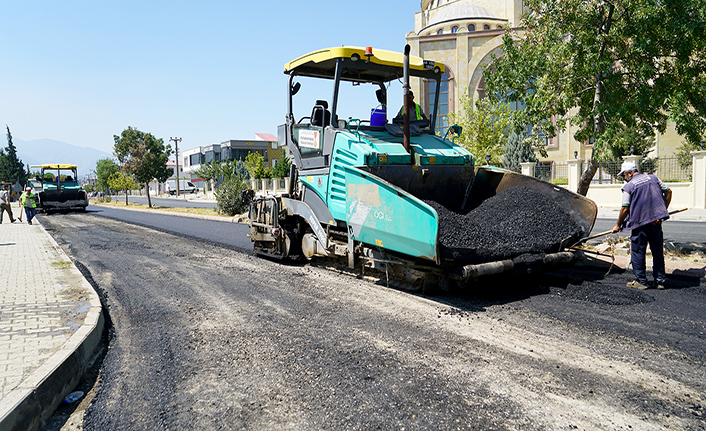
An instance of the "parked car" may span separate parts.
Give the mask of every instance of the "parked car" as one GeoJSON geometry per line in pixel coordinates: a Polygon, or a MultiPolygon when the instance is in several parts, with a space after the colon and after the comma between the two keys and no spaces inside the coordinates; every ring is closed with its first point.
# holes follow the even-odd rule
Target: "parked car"
{"type": "MultiPolygon", "coordinates": [[[[199,189],[194,184],[187,180],[179,180],[179,189],[180,193],[196,193],[199,189]]],[[[177,189],[176,180],[168,180],[166,184],[166,192],[172,195],[175,195],[177,189]]]]}

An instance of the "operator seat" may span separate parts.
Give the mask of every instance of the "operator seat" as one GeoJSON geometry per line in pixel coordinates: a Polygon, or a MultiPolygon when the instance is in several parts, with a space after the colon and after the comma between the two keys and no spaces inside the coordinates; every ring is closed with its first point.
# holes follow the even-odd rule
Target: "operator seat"
{"type": "Polygon", "coordinates": [[[328,104],[326,100],[317,100],[313,108],[311,118],[311,125],[314,126],[325,127],[330,125],[331,121],[331,114],[328,108],[328,104]]]}

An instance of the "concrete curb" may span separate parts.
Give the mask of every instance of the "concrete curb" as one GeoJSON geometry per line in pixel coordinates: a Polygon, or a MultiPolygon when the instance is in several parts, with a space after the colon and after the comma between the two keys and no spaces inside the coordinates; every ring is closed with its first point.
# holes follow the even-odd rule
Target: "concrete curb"
{"type": "MultiPolygon", "coordinates": [[[[56,409],[66,395],[76,386],[101,339],[105,322],[99,297],[93,288],[76,266],[72,265],[70,270],[75,272],[80,278],[82,286],[89,296],[89,309],[82,325],[61,348],[17,387],[4,397],[0,412],[0,430],[7,431],[39,430],[56,409]]],[[[43,234],[49,238],[59,254],[65,257],[66,261],[72,261],[59,246],[51,235],[39,224],[43,234]]]]}

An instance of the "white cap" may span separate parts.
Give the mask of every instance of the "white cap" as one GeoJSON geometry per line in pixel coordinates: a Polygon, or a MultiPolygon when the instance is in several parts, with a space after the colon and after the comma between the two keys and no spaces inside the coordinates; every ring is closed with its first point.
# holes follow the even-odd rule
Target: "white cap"
{"type": "Polygon", "coordinates": [[[630,171],[637,172],[637,167],[635,163],[626,161],[627,162],[623,162],[621,166],[621,170],[618,174],[618,175],[622,175],[622,174],[630,171]]]}
{"type": "Polygon", "coordinates": [[[31,187],[29,186],[27,186],[26,189],[27,191],[31,191],[31,187]]]}

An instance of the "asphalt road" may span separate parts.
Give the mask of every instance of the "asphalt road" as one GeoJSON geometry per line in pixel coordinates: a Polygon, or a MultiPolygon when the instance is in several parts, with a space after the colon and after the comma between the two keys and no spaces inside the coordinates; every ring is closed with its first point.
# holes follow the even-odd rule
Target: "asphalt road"
{"type": "MultiPolygon", "coordinates": [[[[695,243],[706,247],[706,231],[705,224],[701,222],[694,222],[669,220],[663,223],[663,231],[665,241],[679,243],[695,243]]],[[[616,222],[617,216],[616,219],[597,219],[594,225],[591,235],[608,231],[612,229],[616,222]]],[[[630,231],[611,234],[588,241],[591,243],[596,243],[600,242],[606,238],[619,236],[626,237],[630,237],[630,231]]]]}
{"type": "Polygon", "coordinates": [[[232,223],[175,216],[117,209],[105,206],[95,205],[88,205],[86,214],[94,214],[142,226],[208,241],[233,248],[246,253],[252,252],[252,244],[247,235],[249,229],[247,225],[239,223],[232,223]]]}
{"type": "MultiPolygon", "coordinates": [[[[193,200],[188,200],[195,197],[191,194],[186,195],[182,195],[178,198],[175,197],[171,198],[149,197],[153,205],[165,207],[177,207],[200,208],[204,208],[213,209],[217,208],[217,204],[212,202],[201,202],[193,200]]],[[[127,201],[146,205],[148,204],[148,200],[146,196],[129,196],[127,201]]],[[[112,200],[118,200],[124,202],[124,196],[112,196],[112,200]]]]}
{"type": "Polygon", "coordinates": [[[538,277],[491,279],[463,292],[427,297],[385,287],[384,282],[373,282],[310,265],[294,266],[252,257],[224,238],[238,236],[237,225],[188,218],[185,227],[177,216],[157,230],[143,226],[166,222],[149,214],[138,217],[141,226],[116,220],[116,214],[105,211],[41,216],[41,222],[69,253],[103,298],[113,331],[97,382],[84,403],[85,415],[54,429],[114,430],[209,429],[477,429],[489,430],[638,429],[704,430],[706,378],[703,372],[706,364],[706,286],[702,280],[673,279],[668,291],[639,291],[624,287],[631,275],[575,268],[538,277]],[[196,238],[209,230],[220,231],[221,241],[196,238]]]}

